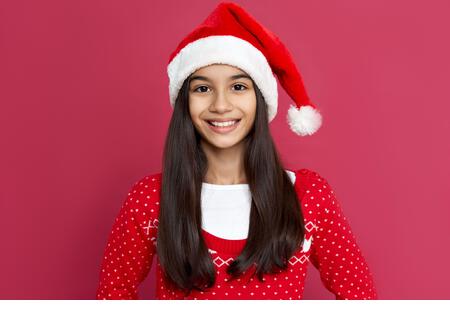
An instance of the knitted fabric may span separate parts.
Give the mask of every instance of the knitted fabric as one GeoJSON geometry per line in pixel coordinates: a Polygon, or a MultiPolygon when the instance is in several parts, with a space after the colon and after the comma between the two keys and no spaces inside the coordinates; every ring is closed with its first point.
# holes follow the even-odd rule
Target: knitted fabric
{"type": "Polygon", "coordinates": [[[279,273],[264,275],[262,283],[255,275],[251,278],[254,268],[249,268],[240,278],[230,280],[225,268],[239,255],[247,240],[233,240],[220,238],[202,229],[203,235],[216,270],[216,280],[214,286],[204,292],[194,290],[187,296],[164,279],[156,252],[156,240],[160,199],[161,173],[147,175],[133,185],[115,221],[106,246],[100,272],[100,279],[96,295],[96,299],[138,299],[138,286],[147,276],[155,259],[156,263],[156,299],[302,299],[309,261],[319,271],[321,280],[326,289],[335,295],[336,299],[378,299],[372,274],[334,192],[327,180],[314,171],[305,168],[294,171],[296,175],[294,187],[298,195],[304,217],[305,229],[305,240],[302,247],[297,250],[288,261],[288,268],[279,273]]]}

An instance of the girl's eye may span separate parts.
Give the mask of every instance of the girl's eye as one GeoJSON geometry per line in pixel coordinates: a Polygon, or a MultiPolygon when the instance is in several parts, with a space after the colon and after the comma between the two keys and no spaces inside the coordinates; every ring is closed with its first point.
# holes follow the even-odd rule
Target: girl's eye
{"type": "Polygon", "coordinates": [[[246,89],[247,88],[243,85],[241,84],[237,84],[233,86],[236,87],[242,87],[243,89],[242,90],[238,90],[238,91],[242,91],[246,89]]]}
{"type": "Polygon", "coordinates": [[[194,92],[206,92],[204,91],[198,91],[199,88],[209,88],[206,86],[201,86],[197,87],[195,90],[194,88],[194,92]]]}

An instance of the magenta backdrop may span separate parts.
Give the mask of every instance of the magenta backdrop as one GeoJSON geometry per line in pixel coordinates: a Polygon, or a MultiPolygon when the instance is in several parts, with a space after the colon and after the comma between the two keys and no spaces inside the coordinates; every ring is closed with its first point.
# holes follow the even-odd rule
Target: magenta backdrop
{"type": "MultiPolygon", "coordinates": [[[[58,1],[14,1],[0,2],[0,128],[1,132],[0,249],[0,299],[93,299],[98,282],[100,263],[110,229],[132,183],[147,174],[160,171],[162,149],[172,110],[169,104],[166,68],[169,55],[181,39],[215,7],[217,1],[116,1],[108,0],[58,1]]],[[[322,112],[325,125],[313,136],[300,138],[289,130],[285,118],[290,99],[280,86],[279,114],[269,126],[286,165],[295,168],[305,167],[319,171],[335,189],[363,252],[373,272],[380,299],[450,299],[449,216],[450,164],[450,99],[448,94],[450,46],[448,40],[448,1],[357,1],[259,1],[238,1],[285,42],[298,63],[310,95],[322,112]]],[[[305,291],[305,299],[334,299],[333,295],[323,287],[316,269],[310,264],[305,291]]],[[[155,264],[139,290],[142,299],[154,299],[155,264]]]]}

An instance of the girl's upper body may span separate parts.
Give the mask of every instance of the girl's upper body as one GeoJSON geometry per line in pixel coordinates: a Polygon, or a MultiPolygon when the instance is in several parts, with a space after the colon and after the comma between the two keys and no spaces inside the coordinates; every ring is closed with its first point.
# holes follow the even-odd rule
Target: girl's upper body
{"type": "Polygon", "coordinates": [[[376,295],[372,276],[331,187],[318,173],[304,168],[284,171],[284,166],[270,132],[269,125],[277,113],[278,99],[276,76],[296,104],[289,109],[287,119],[291,129],[298,135],[312,135],[321,125],[321,115],[307,95],[300,75],[290,54],[279,38],[263,26],[237,4],[226,2],[220,4],[200,25],[183,39],[171,56],[168,68],[170,101],[174,111],[169,126],[163,153],[163,172],[145,176],[132,187],[115,222],[105,250],[97,299],[136,299],[138,286],[146,278],[155,257],[157,265],[157,299],[301,299],[309,260],[318,269],[325,287],[340,299],[375,299],[376,295]]]}
{"type": "MultiPolygon", "coordinates": [[[[96,299],[139,299],[137,294],[139,285],[147,276],[154,260],[156,260],[156,299],[302,299],[309,261],[319,271],[322,284],[339,299],[377,299],[377,294],[372,274],[332,188],[325,178],[314,171],[304,168],[296,170],[286,170],[293,183],[299,199],[304,218],[305,230],[305,240],[302,247],[289,259],[288,268],[280,273],[265,275],[262,282],[252,274],[251,268],[240,277],[230,281],[225,269],[244,247],[246,230],[249,219],[249,193],[247,184],[224,185],[203,183],[202,190],[202,208],[204,213],[202,223],[202,233],[216,269],[216,281],[213,287],[204,292],[195,290],[186,296],[165,279],[159,264],[156,252],[161,178],[161,173],[147,175],[133,185],[116,219],[107,243],[101,268],[99,284],[96,295],[96,299]],[[226,220],[222,215],[214,214],[215,201],[228,201],[234,202],[226,220]]],[[[227,210],[225,205],[220,208],[227,210]]]]}

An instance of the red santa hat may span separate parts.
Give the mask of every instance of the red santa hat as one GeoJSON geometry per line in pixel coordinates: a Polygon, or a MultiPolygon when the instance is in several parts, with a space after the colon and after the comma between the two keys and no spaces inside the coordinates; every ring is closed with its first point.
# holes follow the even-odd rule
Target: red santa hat
{"type": "Polygon", "coordinates": [[[231,2],[221,2],[210,14],[206,19],[184,38],[170,56],[168,66],[170,105],[174,107],[178,93],[185,79],[198,69],[211,64],[228,64],[241,69],[249,74],[260,90],[268,107],[268,119],[270,123],[277,113],[278,99],[276,75],[281,85],[294,102],[290,107],[287,113],[287,121],[292,131],[300,136],[313,135],[322,125],[322,116],[316,106],[312,103],[305,90],[302,78],[288,49],[275,34],[266,28],[240,6],[231,2]]]}

